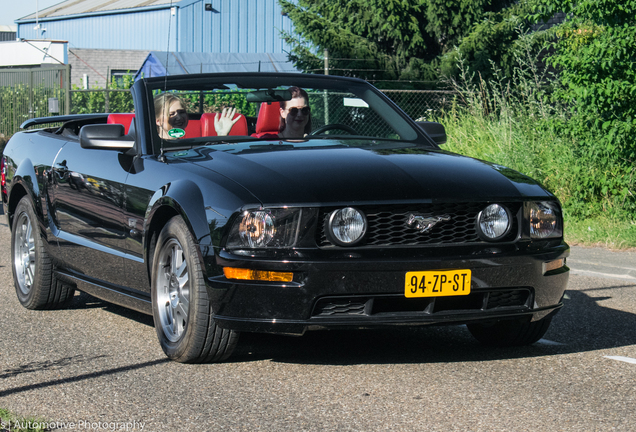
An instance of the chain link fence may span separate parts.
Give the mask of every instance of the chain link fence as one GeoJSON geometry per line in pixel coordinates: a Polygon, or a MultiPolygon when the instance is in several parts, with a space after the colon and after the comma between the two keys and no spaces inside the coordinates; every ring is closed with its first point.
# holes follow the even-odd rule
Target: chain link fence
{"type": "MultiPolygon", "coordinates": [[[[341,124],[377,137],[394,138],[394,132],[392,127],[376,113],[366,109],[361,105],[357,108],[353,105],[343,106],[343,100],[353,101],[358,100],[356,95],[340,93],[318,93],[309,93],[309,104],[312,110],[312,129],[315,130],[327,125],[341,124]]],[[[456,93],[451,91],[425,90],[381,90],[386,96],[394,102],[410,117],[418,122],[438,118],[441,112],[449,109],[455,100],[456,93]]]]}
{"type": "MultiPolygon", "coordinates": [[[[134,107],[130,90],[116,88],[83,90],[70,88],[68,77],[71,71],[67,65],[55,68],[39,69],[21,69],[0,71],[0,140],[6,139],[19,130],[21,123],[28,119],[58,114],[76,114],[122,112],[133,112],[134,107]]],[[[399,106],[414,120],[426,120],[436,117],[437,113],[450,108],[456,96],[456,92],[435,90],[392,90],[380,90],[399,106]]],[[[346,123],[345,119],[338,119],[338,111],[333,109],[335,101],[322,117],[315,117],[314,129],[328,123],[346,123]]],[[[321,97],[316,97],[310,103],[317,108],[329,102],[321,97]]]]}
{"type": "Polygon", "coordinates": [[[382,92],[394,102],[413,119],[419,121],[429,120],[437,117],[437,114],[450,109],[458,95],[455,91],[432,90],[382,90],[382,92]]]}

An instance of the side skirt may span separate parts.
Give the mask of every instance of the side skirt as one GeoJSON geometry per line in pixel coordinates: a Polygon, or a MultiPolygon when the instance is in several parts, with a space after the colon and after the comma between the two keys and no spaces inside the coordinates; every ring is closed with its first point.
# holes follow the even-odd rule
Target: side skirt
{"type": "Polygon", "coordinates": [[[77,285],[77,289],[105,301],[146,314],[152,315],[152,308],[151,299],[149,295],[145,293],[125,287],[116,285],[106,285],[102,282],[73,272],[57,269],[56,274],[63,280],[67,280],[77,285]]]}

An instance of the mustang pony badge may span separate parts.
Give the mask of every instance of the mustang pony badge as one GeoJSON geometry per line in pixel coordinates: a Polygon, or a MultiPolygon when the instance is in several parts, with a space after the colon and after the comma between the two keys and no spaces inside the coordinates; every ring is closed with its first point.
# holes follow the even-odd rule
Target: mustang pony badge
{"type": "Polygon", "coordinates": [[[415,229],[422,233],[424,233],[428,231],[435,225],[439,222],[445,221],[449,221],[451,218],[447,215],[426,217],[421,215],[410,214],[406,222],[406,225],[415,229]]]}

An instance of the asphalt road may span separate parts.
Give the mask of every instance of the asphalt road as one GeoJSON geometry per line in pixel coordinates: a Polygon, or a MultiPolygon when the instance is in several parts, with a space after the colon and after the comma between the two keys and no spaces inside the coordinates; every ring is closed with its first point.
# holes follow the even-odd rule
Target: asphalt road
{"type": "Polygon", "coordinates": [[[636,278],[628,277],[636,266],[635,256],[625,252],[610,260],[607,267],[595,267],[594,252],[607,257],[603,251],[574,249],[569,263],[573,268],[565,307],[555,318],[545,338],[533,346],[515,349],[489,349],[476,343],[463,326],[355,332],[314,332],[300,338],[243,334],[232,360],[224,364],[184,365],[167,361],[159,347],[150,317],[113,306],[84,294],[78,294],[69,309],[56,311],[30,311],[19,306],[11,278],[9,232],[4,215],[0,216],[0,406],[22,415],[33,415],[83,430],[201,431],[585,431],[636,431],[636,278]]]}

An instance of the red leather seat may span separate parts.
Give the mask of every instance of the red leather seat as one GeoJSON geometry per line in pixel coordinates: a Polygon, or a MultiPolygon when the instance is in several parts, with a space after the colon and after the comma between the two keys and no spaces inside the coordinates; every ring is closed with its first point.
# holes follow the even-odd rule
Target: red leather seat
{"type": "MultiPolygon", "coordinates": [[[[201,136],[218,136],[214,127],[214,118],[216,115],[216,113],[205,113],[201,115],[201,136]]],[[[233,119],[240,118],[232,127],[228,135],[231,136],[244,135],[248,135],[248,130],[247,121],[244,115],[236,113],[233,119]]]]}
{"type": "Polygon", "coordinates": [[[261,105],[258,115],[255,133],[251,136],[258,137],[270,134],[279,134],[280,116],[280,106],[279,102],[273,102],[269,104],[264,101],[261,105]]]}
{"type": "Polygon", "coordinates": [[[188,123],[185,129],[185,136],[182,138],[195,138],[200,137],[202,136],[201,131],[201,121],[199,120],[193,119],[189,119],[188,123]]]}
{"type": "Polygon", "coordinates": [[[107,124],[120,124],[124,126],[125,130],[125,134],[128,134],[131,124],[135,116],[135,113],[112,113],[108,115],[107,124]]]}

